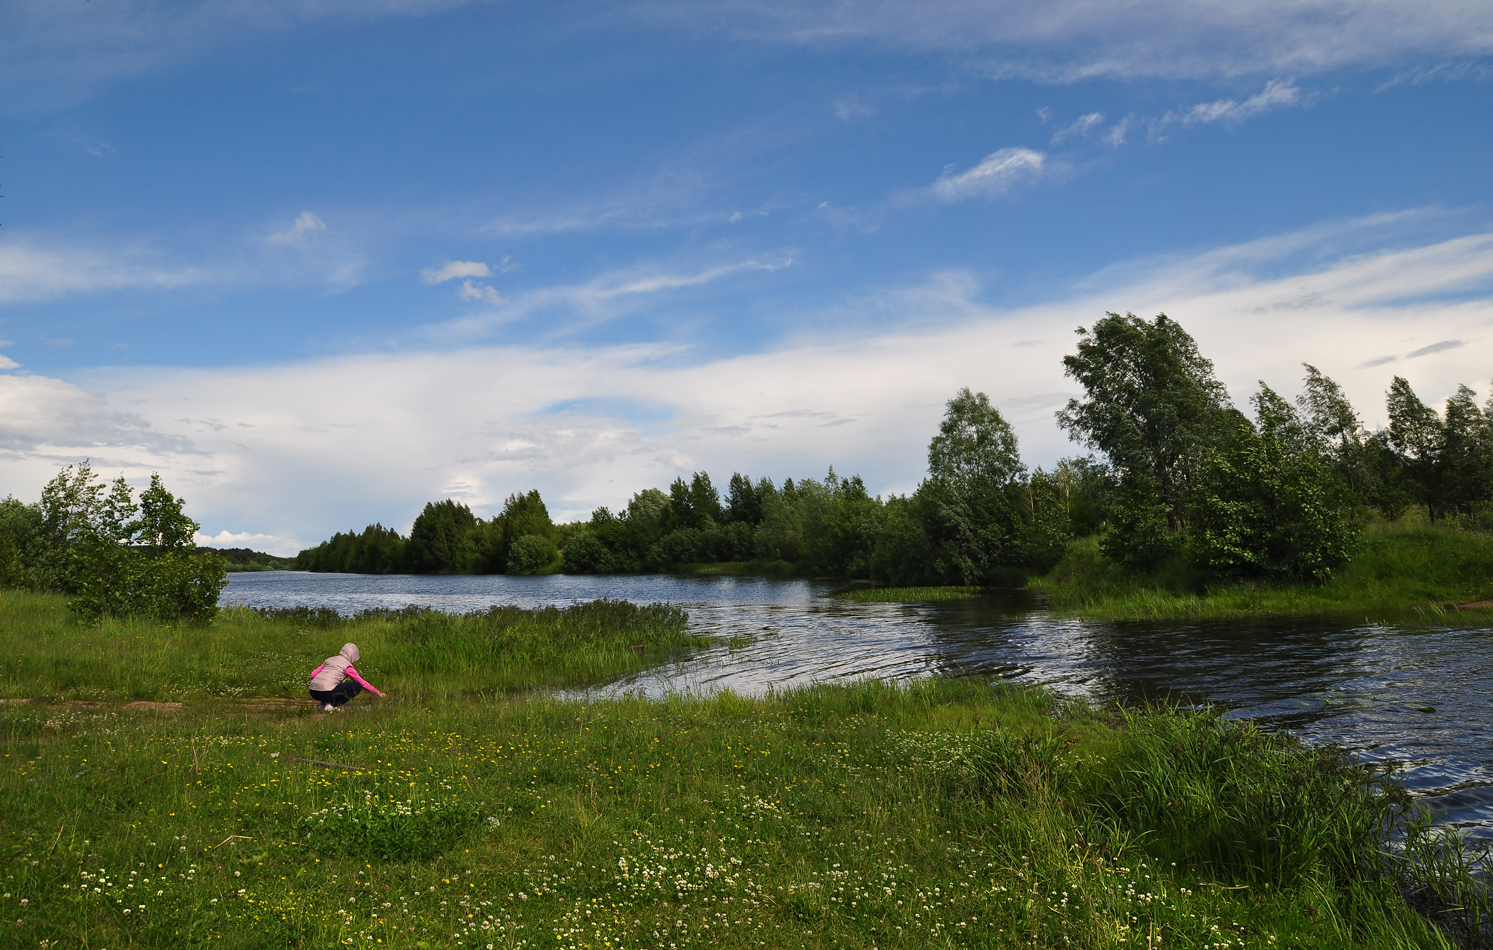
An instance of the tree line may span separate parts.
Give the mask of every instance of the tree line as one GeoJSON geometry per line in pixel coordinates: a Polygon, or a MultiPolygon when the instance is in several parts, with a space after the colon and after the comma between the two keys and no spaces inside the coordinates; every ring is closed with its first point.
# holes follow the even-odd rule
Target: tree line
{"type": "Polygon", "coordinates": [[[427,504],[407,537],[379,524],[335,537],[296,556],[296,569],[361,573],[624,573],[673,570],[688,564],[747,562],[753,569],[863,579],[890,585],[990,584],[1054,566],[1074,536],[1099,534],[1104,555],[1139,572],[1179,563],[1203,579],[1256,577],[1293,582],[1323,582],[1352,554],[1368,511],[1394,520],[1415,505],[1434,522],[1454,520],[1493,528],[1493,398],[1479,409],[1473,391],[1462,385],[1440,412],[1422,402],[1403,378],[1394,377],[1387,394],[1388,428],[1370,434],[1338,384],[1307,363],[1301,393],[1291,401],[1262,383],[1245,412],[1235,406],[1190,334],[1164,314],[1151,320],[1112,313],[1078,333],[1077,352],[1064,358],[1064,372],[1084,390],[1057,414],[1059,425],[1094,454],[1062,460],[1049,471],[1023,465],[1012,428],[984,394],[961,389],[951,400],[927,451],[928,475],[911,495],[871,496],[859,476],[774,480],[734,473],[721,490],[705,472],[637,492],[623,509],[598,508],[587,521],[555,525],[537,491],[509,496],[500,514],[485,520],[452,499],[427,504]]]}

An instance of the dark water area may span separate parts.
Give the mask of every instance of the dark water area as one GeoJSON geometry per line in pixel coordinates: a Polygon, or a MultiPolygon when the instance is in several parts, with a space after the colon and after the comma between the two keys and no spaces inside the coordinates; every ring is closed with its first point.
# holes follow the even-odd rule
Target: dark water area
{"type": "Polygon", "coordinates": [[[262,607],[329,606],[342,612],[416,604],[452,611],[481,610],[493,604],[560,606],[601,597],[677,604],[688,611],[693,629],[722,640],[716,645],[593,691],[600,695],[732,692],[750,695],[822,682],[964,674],[1040,683],[1059,695],[1103,702],[1155,699],[1214,704],[1316,743],[1335,743],[1371,760],[1399,762],[1404,783],[1447,823],[1476,838],[1493,840],[1493,627],[1456,622],[1390,623],[1333,619],[1149,623],[1109,623],[1055,618],[1018,593],[939,603],[896,605],[850,603],[825,597],[831,584],[736,577],[703,578],[662,576],[443,577],[339,575],[271,572],[232,575],[222,601],[262,607]]]}

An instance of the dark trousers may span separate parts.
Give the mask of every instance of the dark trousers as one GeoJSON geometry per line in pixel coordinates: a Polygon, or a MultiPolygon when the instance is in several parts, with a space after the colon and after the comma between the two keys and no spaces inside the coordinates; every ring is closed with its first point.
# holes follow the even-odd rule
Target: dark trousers
{"type": "Polygon", "coordinates": [[[350,677],[331,690],[309,690],[310,696],[319,703],[329,703],[334,707],[342,706],[363,691],[363,687],[350,677]]]}

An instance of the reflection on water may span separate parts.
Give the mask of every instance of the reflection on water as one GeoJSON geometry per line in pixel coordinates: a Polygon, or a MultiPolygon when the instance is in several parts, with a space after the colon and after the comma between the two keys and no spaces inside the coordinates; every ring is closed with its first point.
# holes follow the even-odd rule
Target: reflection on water
{"type": "Polygon", "coordinates": [[[609,597],[639,602],[668,601],[688,609],[693,629],[721,638],[719,644],[605,687],[604,694],[733,691],[747,695],[818,682],[876,677],[896,679],[940,673],[987,675],[1042,683],[1061,695],[1105,701],[1161,698],[1222,704],[1233,712],[1292,730],[1313,742],[1335,742],[1372,759],[1402,762],[1405,782],[1450,822],[1477,836],[1493,839],[1493,628],[1444,624],[1394,625],[1313,620],[1111,624],[1053,618],[1018,594],[914,606],[858,604],[824,598],[828,584],[755,578],[611,577],[386,577],[276,573],[231,575],[223,601],[258,606],[328,605],[344,612],[419,604],[462,612],[500,603],[533,607],[609,597]]]}

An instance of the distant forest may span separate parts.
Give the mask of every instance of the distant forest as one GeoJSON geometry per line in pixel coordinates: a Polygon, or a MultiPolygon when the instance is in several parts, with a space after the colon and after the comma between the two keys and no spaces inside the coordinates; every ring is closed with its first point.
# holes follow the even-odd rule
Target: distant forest
{"type": "Polygon", "coordinates": [[[1165,314],[1150,320],[1112,313],[1078,334],[1077,353],[1064,358],[1064,370],[1085,392],[1057,414],[1059,424],[1092,455],[1062,460],[1050,471],[1023,465],[1013,430],[984,394],[962,389],[948,402],[944,419],[927,447],[928,476],[911,495],[871,496],[859,476],[774,480],[735,473],[721,490],[706,472],[636,493],[622,511],[599,507],[588,520],[556,525],[537,490],[509,496],[500,515],[484,520],[453,499],[427,503],[407,537],[379,524],[336,536],[296,556],[293,568],[318,572],[523,574],[668,572],[690,565],[734,563],[744,570],[868,580],[889,585],[988,584],[1055,565],[1073,536],[1100,535],[1103,555],[1141,572],[1179,564],[1202,577],[1261,577],[1321,583],[1354,552],[1363,519],[1373,510],[1392,520],[1417,505],[1435,522],[1451,519],[1493,527],[1493,397],[1480,409],[1470,388],[1461,385],[1441,412],[1421,402],[1404,378],[1394,377],[1387,392],[1388,429],[1368,433],[1338,384],[1306,363],[1302,392],[1290,401],[1261,383],[1247,414],[1235,407],[1191,336],[1165,314]]]}
{"type": "Polygon", "coordinates": [[[282,570],[291,569],[294,562],[294,558],[283,558],[245,548],[206,548],[198,547],[198,553],[213,553],[223,558],[226,563],[228,572],[244,572],[282,570]]]}

